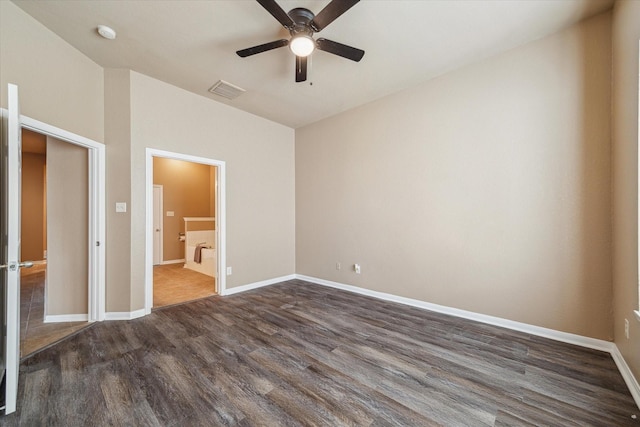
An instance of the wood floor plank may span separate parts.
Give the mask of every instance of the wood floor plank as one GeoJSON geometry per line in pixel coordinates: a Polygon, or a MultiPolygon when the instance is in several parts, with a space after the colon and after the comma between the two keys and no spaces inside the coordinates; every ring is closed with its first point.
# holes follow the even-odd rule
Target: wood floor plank
{"type": "Polygon", "coordinates": [[[631,417],[640,413],[609,354],[496,327],[295,280],[226,297],[215,296],[159,309],[138,320],[98,323],[57,344],[25,359],[20,368],[18,412],[0,419],[0,426],[40,425],[49,426],[419,426],[640,426],[640,421],[631,417]]]}

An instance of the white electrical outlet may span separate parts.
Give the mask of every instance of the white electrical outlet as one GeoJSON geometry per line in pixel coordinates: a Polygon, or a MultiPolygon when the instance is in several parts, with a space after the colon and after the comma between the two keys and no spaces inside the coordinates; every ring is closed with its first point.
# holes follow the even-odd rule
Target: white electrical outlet
{"type": "Polygon", "coordinates": [[[629,323],[628,319],[625,318],[625,336],[628,340],[629,338],[629,323]]]}
{"type": "Polygon", "coordinates": [[[359,264],[355,264],[354,267],[355,273],[357,274],[361,274],[361,266],[359,264]]]}
{"type": "Polygon", "coordinates": [[[227,267],[227,273],[228,277],[230,275],[232,275],[232,267],[227,267]]]}
{"type": "Polygon", "coordinates": [[[342,263],[338,262],[336,264],[336,270],[341,270],[341,264],[342,263]]]}
{"type": "Polygon", "coordinates": [[[115,207],[116,214],[117,213],[126,213],[127,209],[127,205],[126,202],[116,202],[115,207]]]}

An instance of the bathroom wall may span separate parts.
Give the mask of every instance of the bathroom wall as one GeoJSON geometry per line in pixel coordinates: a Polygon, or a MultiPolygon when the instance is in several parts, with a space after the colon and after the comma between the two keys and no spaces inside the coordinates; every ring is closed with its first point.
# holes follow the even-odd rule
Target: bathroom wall
{"type": "Polygon", "coordinates": [[[46,161],[46,137],[31,131],[23,130],[22,135],[22,187],[21,226],[21,260],[38,261],[44,259],[44,252],[46,248],[46,179],[45,175],[46,161]]]}
{"type": "Polygon", "coordinates": [[[210,210],[214,206],[214,190],[211,186],[211,175],[215,168],[211,166],[178,160],[157,157],[153,159],[154,174],[153,179],[154,184],[163,186],[163,261],[184,260],[184,242],[178,241],[179,232],[184,232],[184,217],[215,217],[215,211],[210,210]],[[168,216],[166,212],[173,212],[173,216],[168,216]]]}

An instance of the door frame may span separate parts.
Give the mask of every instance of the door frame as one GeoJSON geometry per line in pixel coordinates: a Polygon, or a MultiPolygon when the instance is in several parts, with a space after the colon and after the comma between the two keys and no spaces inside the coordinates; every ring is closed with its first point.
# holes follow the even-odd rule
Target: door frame
{"type": "Polygon", "coordinates": [[[146,224],[145,229],[146,233],[145,246],[145,314],[150,314],[153,306],[153,175],[153,158],[158,157],[192,162],[216,167],[216,186],[214,190],[217,239],[216,245],[217,265],[216,289],[219,295],[226,295],[226,245],[226,179],[225,181],[226,171],[225,161],[150,148],[146,148],[145,152],[146,160],[145,177],[146,215],[146,224]]]}
{"type": "Polygon", "coordinates": [[[89,322],[101,321],[105,320],[105,292],[106,228],[105,224],[106,188],[106,156],[105,145],[90,139],[25,116],[21,115],[21,127],[84,148],[88,149],[88,183],[89,191],[88,222],[89,226],[88,233],[88,318],[89,322]]]}
{"type": "MultiPolygon", "coordinates": [[[[154,237],[153,246],[153,252],[155,252],[155,248],[156,242],[159,246],[158,250],[159,252],[159,256],[158,265],[163,264],[164,262],[163,250],[164,232],[164,221],[163,217],[164,213],[163,202],[163,185],[153,184],[152,190],[159,189],[160,192],[159,197],[160,208],[159,219],[160,224],[159,225],[160,230],[158,243],[154,237]]],[[[152,209],[155,210],[155,198],[152,193],[152,203],[153,201],[152,209]]]]}

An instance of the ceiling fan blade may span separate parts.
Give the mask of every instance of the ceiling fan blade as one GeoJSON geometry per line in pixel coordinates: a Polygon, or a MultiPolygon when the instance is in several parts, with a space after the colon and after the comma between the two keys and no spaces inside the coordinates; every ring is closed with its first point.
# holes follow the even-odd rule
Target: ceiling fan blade
{"type": "Polygon", "coordinates": [[[306,81],[307,77],[307,61],[308,57],[302,57],[296,56],[296,70],[295,74],[296,82],[302,82],[306,81]]]}
{"type": "Polygon", "coordinates": [[[358,0],[333,0],[323,9],[316,15],[310,23],[311,28],[316,32],[320,31],[340,16],[357,3],[360,1],[358,0]]]}
{"type": "Polygon", "coordinates": [[[363,50],[356,48],[323,38],[316,39],[316,45],[318,49],[327,52],[349,59],[353,61],[358,62],[361,60],[365,53],[363,50]]]}
{"type": "Polygon", "coordinates": [[[289,15],[279,6],[275,0],[255,0],[264,8],[277,20],[287,29],[292,29],[295,24],[289,15]]]}
{"type": "Polygon", "coordinates": [[[246,57],[267,51],[286,46],[289,44],[289,40],[284,39],[279,40],[263,44],[240,50],[236,52],[238,56],[242,57],[246,57]]]}

